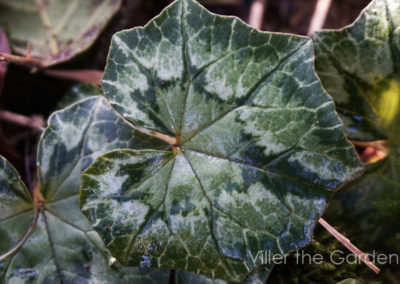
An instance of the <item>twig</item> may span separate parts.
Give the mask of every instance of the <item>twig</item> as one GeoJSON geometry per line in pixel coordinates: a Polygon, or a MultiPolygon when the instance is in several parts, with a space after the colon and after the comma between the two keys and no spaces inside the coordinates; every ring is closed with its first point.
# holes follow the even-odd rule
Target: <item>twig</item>
{"type": "Polygon", "coordinates": [[[44,121],[42,116],[36,115],[32,117],[28,117],[23,115],[14,113],[7,111],[0,111],[0,119],[3,120],[8,121],[15,124],[35,129],[36,130],[41,131],[43,126],[44,126],[44,121]]]}
{"type": "Polygon", "coordinates": [[[30,150],[30,139],[26,139],[24,145],[24,166],[26,178],[26,183],[29,189],[33,188],[32,187],[31,179],[31,175],[30,158],[31,158],[29,150],[30,150]]]}
{"type": "Polygon", "coordinates": [[[91,70],[56,70],[52,69],[54,70],[45,70],[44,73],[51,76],[80,82],[85,83],[91,83],[96,85],[99,86],[101,85],[101,79],[103,75],[103,71],[91,70]]]}
{"type": "Polygon", "coordinates": [[[266,0],[254,0],[251,6],[249,16],[249,21],[248,19],[249,25],[250,25],[257,29],[261,29],[262,25],[264,12],[266,4],[266,0]]]}
{"type": "Polygon", "coordinates": [[[33,58],[32,56],[21,56],[13,55],[2,53],[0,53],[0,62],[10,62],[23,65],[27,65],[33,67],[43,67],[43,63],[41,60],[33,58]]]}
{"type": "MultiPolygon", "coordinates": [[[[11,53],[9,43],[5,33],[4,32],[0,27],[0,52],[7,54],[11,53]]],[[[0,94],[2,93],[5,77],[7,70],[8,67],[8,63],[4,62],[0,62],[0,94]]]]}
{"type": "Polygon", "coordinates": [[[355,255],[362,261],[372,270],[377,274],[381,271],[380,270],[375,264],[370,261],[368,255],[364,253],[351,243],[350,240],[345,237],[341,234],[322,218],[321,217],[318,221],[325,229],[341,243],[355,255]]]}
{"type": "Polygon", "coordinates": [[[315,31],[322,29],[326,19],[332,0],[317,0],[317,4],[316,4],[312,18],[310,24],[307,34],[308,35],[315,31]]]}

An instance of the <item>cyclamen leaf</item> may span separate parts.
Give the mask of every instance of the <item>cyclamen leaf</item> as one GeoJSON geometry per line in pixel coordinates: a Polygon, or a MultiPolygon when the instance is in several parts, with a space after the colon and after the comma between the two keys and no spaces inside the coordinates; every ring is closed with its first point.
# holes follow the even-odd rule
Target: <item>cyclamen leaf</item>
{"type": "Polygon", "coordinates": [[[345,123],[347,134],[351,139],[365,141],[387,139],[398,133],[392,127],[399,123],[398,117],[400,101],[400,2],[396,0],[376,0],[369,5],[352,25],[340,30],[330,30],[317,32],[312,35],[315,47],[316,57],[316,69],[324,87],[333,96],[339,113],[345,123]]]}
{"type": "Polygon", "coordinates": [[[9,32],[12,48],[15,52],[24,56],[28,54],[28,42],[31,46],[31,55],[36,58],[41,60],[44,66],[48,66],[65,61],[71,58],[75,55],[87,49],[94,41],[101,31],[111,18],[118,10],[122,0],[75,0],[71,1],[53,0],[34,0],[18,1],[0,0],[0,26],[9,32]]]}
{"type": "Polygon", "coordinates": [[[398,252],[398,236],[400,232],[399,228],[393,225],[393,220],[400,218],[400,157],[400,2],[393,0],[375,0],[367,7],[353,24],[341,30],[323,31],[315,33],[312,37],[315,44],[316,56],[316,68],[324,86],[334,98],[339,112],[344,121],[347,133],[350,139],[364,141],[387,140],[386,146],[387,156],[384,160],[368,167],[365,175],[354,184],[349,185],[338,197],[346,211],[346,216],[353,216],[353,220],[363,218],[362,225],[356,233],[360,233],[362,242],[374,247],[393,248],[398,252]],[[358,202],[347,203],[350,197],[358,202]]]}
{"type": "Polygon", "coordinates": [[[332,192],[342,184],[358,175],[362,168],[352,146],[345,138],[342,125],[334,110],[333,101],[323,90],[313,68],[312,42],[305,37],[261,32],[250,27],[235,17],[223,17],[211,14],[193,0],[177,0],[144,27],[120,32],[114,35],[103,80],[105,94],[115,109],[136,127],[147,133],[161,137],[172,144],[170,151],[159,151],[153,148],[112,151],[100,157],[83,173],[80,206],[113,255],[124,265],[139,265],[157,268],[175,268],[203,274],[209,277],[235,282],[243,281],[250,269],[261,263],[261,259],[252,260],[261,249],[273,253],[286,254],[309,243],[315,223],[322,213],[332,192]]]}
{"type": "MultiPolygon", "coordinates": [[[[59,202],[49,203],[44,212],[48,221],[51,236],[56,236],[53,242],[57,245],[61,245],[78,256],[78,261],[72,264],[76,278],[73,280],[88,278],[94,282],[93,274],[98,279],[105,281],[106,279],[137,283],[169,283],[169,270],[155,270],[143,268],[127,268],[115,267],[116,271],[108,268],[108,264],[104,260],[108,254],[100,248],[104,247],[95,232],[87,231],[85,239],[77,226],[81,226],[90,231],[77,205],[76,198],[72,197],[70,202],[59,202]],[[79,253],[84,246],[86,258],[91,253],[100,259],[92,262],[90,268],[82,266],[82,258],[79,253]],[[51,210],[57,210],[59,216],[53,215],[51,210]],[[101,274],[103,270],[111,276],[101,274]],[[66,217],[71,222],[67,222],[66,217]]],[[[16,171],[5,159],[0,156],[0,210],[1,214],[0,225],[0,236],[3,241],[0,244],[0,254],[14,247],[27,230],[34,217],[34,207],[29,193],[16,171]]],[[[6,272],[10,271],[8,281],[19,279],[27,280],[36,280],[40,282],[44,279],[57,279],[57,272],[54,265],[49,268],[45,268],[46,263],[41,259],[26,258],[27,254],[36,255],[48,259],[52,258],[51,249],[47,240],[48,236],[44,220],[40,219],[27,243],[15,257],[18,261],[13,270],[8,265],[10,258],[0,265],[0,279],[4,279],[6,272]],[[33,245],[32,238],[36,239],[33,245]]],[[[79,109],[88,109],[90,114],[95,117],[100,113],[111,120],[106,128],[110,128],[112,121],[117,118],[101,97],[96,97],[83,101],[79,104],[63,111],[64,115],[55,115],[51,121],[43,140],[58,138],[58,140],[54,145],[70,144],[65,139],[64,132],[57,127],[57,123],[64,123],[80,113],[79,109]]],[[[95,94],[100,92],[98,88],[88,85],[78,85],[73,88],[72,94],[68,94],[68,101],[95,94]]],[[[185,279],[193,281],[210,283],[213,281],[198,274],[176,271],[176,281],[185,279]]],[[[47,147],[45,142],[41,142],[43,152],[54,151],[48,156],[50,160],[59,155],[58,160],[63,160],[63,155],[59,154],[57,149],[47,147]]],[[[268,272],[266,268],[260,267],[250,274],[251,279],[256,278],[261,279],[259,275],[261,271],[268,272]]],[[[92,124],[99,124],[100,119],[92,119],[92,124]]],[[[41,163],[48,164],[49,160],[41,158],[41,163]]],[[[119,147],[128,145],[120,141],[119,147]]],[[[103,145],[106,149],[109,145],[109,141],[103,145]]],[[[72,260],[68,260],[66,265],[71,265],[72,260]]],[[[135,131],[128,126],[128,131],[135,131]]],[[[79,179],[79,175],[71,175],[79,179]]],[[[134,143],[138,146],[144,142],[142,141],[138,144],[134,143]]]]}
{"type": "Polygon", "coordinates": [[[39,143],[38,157],[40,170],[39,176],[45,201],[43,205],[33,203],[28,192],[16,172],[4,159],[0,157],[0,250],[0,255],[12,249],[22,238],[33,219],[36,211],[39,216],[38,221],[33,223],[33,230],[23,245],[16,253],[0,263],[0,282],[30,282],[41,283],[52,280],[58,282],[62,280],[75,282],[86,281],[93,283],[101,282],[120,283],[160,283],[167,283],[169,278],[169,270],[151,271],[144,268],[123,268],[118,263],[110,267],[107,262],[110,257],[97,233],[93,231],[90,224],[80,211],[78,205],[78,192],[80,184],[80,173],[99,155],[114,148],[129,147],[142,145],[146,147],[162,147],[163,143],[147,137],[138,138],[141,134],[134,130],[130,125],[117,115],[104,98],[98,96],[88,98],[52,115],[39,143]]]}

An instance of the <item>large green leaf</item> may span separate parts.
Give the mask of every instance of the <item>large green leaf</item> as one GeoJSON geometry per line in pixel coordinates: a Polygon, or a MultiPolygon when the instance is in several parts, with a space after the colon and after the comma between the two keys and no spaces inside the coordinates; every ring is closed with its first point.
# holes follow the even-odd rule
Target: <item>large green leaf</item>
{"type": "Polygon", "coordinates": [[[104,247],[103,242],[80,211],[78,205],[78,192],[80,184],[80,173],[99,155],[114,148],[135,147],[150,147],[161,148],[165,147],[162,142],[146,137],[134,130],[130,125],[117,115],[103,97],[90,97],[52,115],[43,134],[38,149],[39,178],[44,199],[37,199],[40,195],[36,191],[35,195],[37,201],[34,205],[29,194],[15,170],[1,158],[0,163],[0,240],[0,255],[17,245],[27,230],[33,229],[20,249],[0,263],[1,279],[6,282],[24,282],[41,283],[52,280],[56,281],[75,282],[87,281],[93,283],[104,282],[145,283],[162,281],[167,284],[169,277],[169,271],[150,271],[144,268],[123,268],[116,264],[109,266],[108,262],[111,257],[104,247]],[[36,213],[40,217],[35,221],[36,213]]]}
{"type": "Polygon", "coordinates": [[[313,70],[312,42],[307,38],[289,35],[258,32],[235,17],[222,17],[211,14],[193,0],[177,0],[144,27],[120,32],[114,36],[103,81],[105,94],[115,109],[125,118],[143,132],[163,138],[172,144],[170,151],[146,150],[116,150],[100,157],[83,174],[81,193],[81,207],[114,256],[125,265],[139,265],[160,268],[166,267],[201,273],[209,277],[236,282],[242,281],[250,269],[262,261],[258,258],[253,261],[259,250],[285,254],[307,244],[311,239],[315,223],[324,210],[328,198],[336,188],[360,173],[361,167],[352,146],[345,138],[342,125],[334,110],[333,102],[323,90],[313,70]]]}
{"type": "Polygon", "coordinates": [[[0,26],[4,28],[9,33],[13,51],[24,56],[28,54],[27,46],[29,41],[31,48],[31,52],[32,56],[42,61],[44,66],[51,65],[68,60],[76,54],[82,52],[90,46],[110,19],[118,9],[122,0],[72,0],[68,1],[62,0],[26,0],[20,1],[0,0],[0,26]]]}
{"type": "Polygon", "coordinates": [[[355,23],[341,30],[325,31],[318,32],[313,35],[317,57],[316,67],[323,84],[329,93],[333,95],[346,127],[347,133],[351,139],[365,141],[387,139],[387,157],[376,165],[370,166],[363,178],[344,192],[342,200],[347,200],[346,196],[356,195],[361,199],[351,206],[345,205],[351,212],[355,219],[364,216],[367,224],[377,224],[373,230],[385,237],[385,241],[367,234],[370,241],[374,240],[376,245],[381,245],[390,241],[391,245],[387,247],[399,251],[392,238],[400,233],[398,226],[393,227],[392,217],[400,217],[400,159],[400,2],[392,0],[375,0],[362,13],[355,23]],[[369,216],[368,212],[375,212],[369,216]],[[387,234],[381,233],[383,229],[387,234]]]}

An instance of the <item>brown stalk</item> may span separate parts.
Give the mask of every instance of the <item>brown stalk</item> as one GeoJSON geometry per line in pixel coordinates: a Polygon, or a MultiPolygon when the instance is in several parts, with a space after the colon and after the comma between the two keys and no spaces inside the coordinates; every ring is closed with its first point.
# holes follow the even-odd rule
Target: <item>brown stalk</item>
{"type": "Polygon", "coordinates": [[[362,261],[372,270],[377,274],[379,274],[380,270],[374,263],[370,261],[368,255],[363,252],[350,242],[351,241],[341,234],[322,218],[321,217],[318,221],[325,229],[341,243],[355,255],[362,261]]]}
{"type": "Polygon", "coordinates": [[[257,29],[261,29],[262,26],[263,18],[264,13],[266,4],[266,0],[254,0],[251,6],[250,10],[248,24],[257,29]]]}
{"type": "Polygon", "coordinates": [[[76,81],[84,83],[90,83],[99,86],[101,85],[101,79],[103,75],[103,71],[93,70],[58,70],[54,69],[52,70],[46,70],[45,69],[44,74],[49,75],[55,77],[76,81]]]}
{"type": "Polygon", "coordinates": [[[326,20],[332,0],[318,0],[313,13],[307,35],[309,35],[315,31],[322,29],[326,20]]]}
{"type": "Polygon", "coordinates": [[[3,53],[0,53],[0,62],[7,62],[14,63],[22,65],[27,65],[27,66],[40,68],[44,66],[43,62],[41,60],[33,58],[32,56],[20,56],[3,53]]]}
{"type": "Polygon", "coordinates": [[[28,117],[23,115],[3,110],[4,111],[0,111],[0,120],[4,120],[12,123],[26,127],[27,127],[40,131],[44,125],[44,121],[42,116],[37,115],[32,117],[28,117]]]}

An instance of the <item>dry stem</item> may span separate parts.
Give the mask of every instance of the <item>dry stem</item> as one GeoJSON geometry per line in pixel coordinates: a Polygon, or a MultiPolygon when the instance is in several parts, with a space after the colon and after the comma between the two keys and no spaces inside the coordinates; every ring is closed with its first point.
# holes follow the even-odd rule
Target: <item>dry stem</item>
{"type": "Polygon", "coordinates": [[[249,20],[249,25],[250,25],[257,29],[261,29],[262,25],[264,12],[266,4],[266,0],[254,0],[252,4],[250,9],[249,20]]]}
{"type": "Polygon", "coordinates": [[[42,128],[44,124],[44,119],[40,116],[29,117],[22,115],[7,111],[0,111],[0,120],[5,120],[10,122],[16,124],[27,127],[37,130],[41,131],[42,128]]]}
{"type": "Polygon", "coordinates": [[[314,11],[307,34],[308,35],[315,31],[322,29],[326,19],[331,3],[332,0],[318,0],[316,5],[314,11]]]}
{"type": "Polygon", "coordinates": [[[100,86],[101,84],[101,79],[103,75],[103,71],[91,70],[58,70],[52,69],[54,70],[46,70],[43,72],[47,75],[64,79],[67,79],[84,83],[91,83],[95,85],[100,86]]]}
{"type": "Polygon", "coordinates": [[[322,218],[321,217],[318,221],[325,229],[341,243],[347,248],[362,261],[372,270],[377,274],[380,272],[380,269],[376,266],[370,261],[368,256],[351,243],[350,240],[345,237],[341,234],[322,218]]]}
{"type": "Polygon", "coordinates": [[[33,58],[32,56],[20,56],[2,53],[0,53],[0,62],[10,62],[19,64],[23,65],[27,65],[31,67],[43,67],[43,63],[41,60],[33,58]]]}

